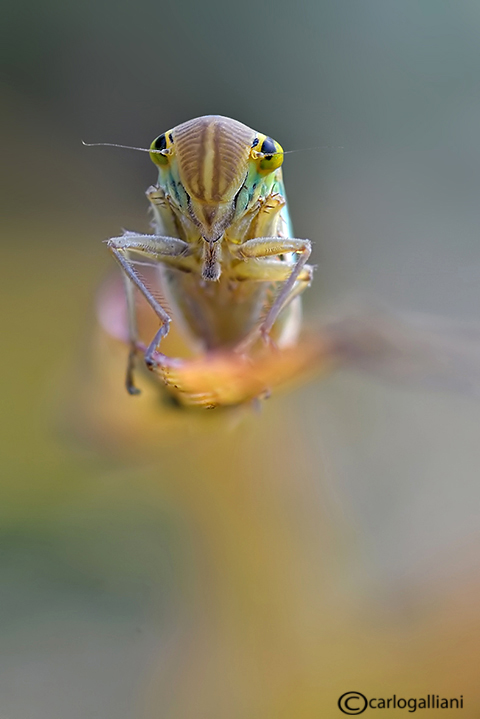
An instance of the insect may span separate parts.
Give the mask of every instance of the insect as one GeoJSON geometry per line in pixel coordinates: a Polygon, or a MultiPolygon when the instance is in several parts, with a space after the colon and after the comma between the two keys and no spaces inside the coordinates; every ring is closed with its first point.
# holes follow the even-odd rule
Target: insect
{"type": "Polygon", "coordinates": [[[106,242],[121,268],[125,281],[126,314],[118,320],[102,321],[107,333],[129,343],[126,384],[129,394],[139,394],[134,378],[138,356],[142,354],[147,367],[164,385],[178,404],[208,408],[246,404],[269,394],[270,389],[314,370],[347,365],[388,378],[479,395],[480,331],[478,324],[460,326],[440,318],[387,314],[365,307],[341,314],[309,333],[301,332],[301,295],[311,283],[314,269],[307,263],[311,253],[310,240],[293,238],[282,177],[283,149],[276,141],[230,118],[214,115],[192,119],[157,137],[147,151],[158,170],[158,182],[146,191],[153,215],[153,234],[127,232],[106,242]],[[165,356],[160,347],[168,334],[172,317],[182,328],[194,353],[192,358],[165,356]],[[158,321],[148,344],[140,337],[138,318],[143,318],[146,304],[158,321]],[[153,268],[156,274],[153,289],[145,273],[153,268]],[[139,292],[146,301],[139,309],[135,298],[139,292]]]}
{"type": "MultiPolygon", "coordinates": [[[[160,352],[161,341],[169,332],[171,317],[165,305],[174,307],[192,343],[202,355],[243,357],[261,342],[284,348],[297,337],[300,321],[300,294],[311,284],[313,269],[307,263],[311,250],[310,240],[293,238],[281,170],[284,153],[278,142],[233,119],[212,115],[190,120],[159,136],[151,144],[150,157],[158,169],[158,182],[146,192],[153,214],[153,235],[129,232],[106,242],[124,272],[130,346],[126,382],[128,393],[138,394],[134,376],[137,355],[143,352],[146,365],[150,370],[160,373],[173,390],[180,388],[167,381],[173,361],[160,352]],[[141,293],[157,316],[160,326],[146,348],[138,338],[135,296],[135,289],[141,293]],[[141,265],[154,266],[158,272],[165,301],[157,298],[137,268],[141,265]]],[[[212,406],[212,397],[205,400],[205,406],[212,406]]]]}

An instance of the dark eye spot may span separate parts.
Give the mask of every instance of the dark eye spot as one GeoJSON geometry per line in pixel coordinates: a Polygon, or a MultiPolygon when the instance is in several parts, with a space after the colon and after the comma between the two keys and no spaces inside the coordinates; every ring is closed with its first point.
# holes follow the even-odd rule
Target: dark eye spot
{"type": "Polygon", "coordinates": [[[259,139],[257,138],[255,138],[253,142],[251,147],[253,148],[257,146],[259,142],[259,139]]]}
{"type": "Polygon", "coordinates": [[[266,137],[264,141],[263,142],[261,150],[264,154],[269,155],[275,154],[276,152],[276,148],[275,143],[270,137],[266,137]]]}
{"type": "Polygon", "coordinates": [[[174,142],[172,133],[170,132],[168,136],[168,138],[171,144],[173,144],[173,142],[174,142]]]}
{"type": "Polygon", "coordinates": [[[164,133],[157,138],[156,139],[153,144],[155,150],[162,151],[166,149],[166,138],[164,133]]]}

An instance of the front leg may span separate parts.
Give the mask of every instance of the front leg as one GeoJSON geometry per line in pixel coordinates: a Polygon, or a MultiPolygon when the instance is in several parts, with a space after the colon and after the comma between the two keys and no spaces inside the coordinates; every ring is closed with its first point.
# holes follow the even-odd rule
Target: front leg
{"type": "Polygon", "coordinates": [[[140,346],[138,338],[135,301],[133,288],[137,287],[160,320],[161,326],[145,351],[144,356],[147,367],[152,370],[157,366],[157,361],[153,358],[161,340],[168,332],[171,319],[169,315],[153,295],[135,269],[134,264],[139,263],[154,266],[159,262],[185,257],[190,251],[190,246],[185,242],[177,238],[127,233],[123,236],[110,239],[107,244],[115,258],[122,268],[126,282],[126,293],[130,349],[127,367],[126,384],[127,389],[130,394],[138,394],[139,390],[135,387],[133,379],[135,359],[140,346]],[[132,259],[132,255],[137,257],[137,260],[132,259]]]}
{"type": "Polygon", "coordinates": [[[248,348],[259,332],[263,338],[267,339],[272,328],[282,309],[298,294],[295,290],[295,285],[299,279],[303,279],[302,272],[311,253],[311,244],[309,240],[291,238],[269,237],[250,239],[238,247],[237,256],[245,260],[252,259],[259,259],[291,253],[295,253],[299,255],[288,277],[285,281],[268,311],[266,316],[259,327],[253,331],[241,346],[242,349],[248,348]]]}

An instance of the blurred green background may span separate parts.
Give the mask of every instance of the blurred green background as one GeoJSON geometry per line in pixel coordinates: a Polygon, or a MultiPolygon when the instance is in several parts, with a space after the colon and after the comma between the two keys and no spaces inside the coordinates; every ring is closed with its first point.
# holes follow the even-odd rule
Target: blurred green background
{"type": "Polygon", "coordinates": [[[1,483],[0,717],[7,719],[312,718],[341,716],[335,704],[341,693],[357,689],[369,696],[465,695],[464,718],[479,716],[478,665],[480,649],[479,523],[480,405],[463,398],[392,387],[344,372],[269,401],[262,412],[224,423],[142,415],[142,404],[124,394],[119,359],[98,354],[94,301],[99,284],[113,264],[101,242],[122,228],[148,231],[145,192],[156,172],[145,154],[106,148],[83,148],[81,139],[146,146],[160,133],[194,116],[216,113],[231,116],[277,139],[287,149],[328,148],[286,155],[285,178],[296,234],[314,241],[315,283],[304,298],[310,323],[348,297],[367,296],[394,307],[465,319],[479,317],[480,6],[471,0],[325,0],[290,3],[95,0],[77,3],[48,0],[4,4],[0,31],[2,63],[2,256],[0,292],[4,330],[2,346],[1,483]],[[108,376],[119,395],[107,397],[99,378],[108,376]],[[89,423],[86,400],[98,424],[89,423]]]}

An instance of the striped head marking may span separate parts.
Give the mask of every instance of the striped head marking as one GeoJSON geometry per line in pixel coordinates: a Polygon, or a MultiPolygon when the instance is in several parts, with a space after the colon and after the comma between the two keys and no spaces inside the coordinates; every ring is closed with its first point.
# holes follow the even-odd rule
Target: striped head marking
{"type": "Polygon", "coordinates": [[[255,137],[255,132],[240,122],[219,116],[205,116],[187,122],[175,128],[173,135],[175,141],[179,175],[185,189],[190,198],[190,210],[193,220],[199,224],[206,239],[215,240],[222,235],[231,220],[234,210],[233,199],[247,176],[251,145],[255,137]]]}
{"type": "Polygon", "coordinates": [[[205,116],[187,122],[179,126],[173,131],[180,176],[185,189],[192,199],[209,204],[225,203],[232,200],[244,180],[247,173],[251,147],[256,135],[255,131],[237,121],[219,116],[205,116]]]}
{"type": "Polygon", "coordinates": [[[188,210],[193,221],[199,228],[205,240],[212,243],[220,238],[231,221],[235,210],[235,198],[245,181],[253,160],[257,163],[259,174],[265,174],[279,167],[283,158],[281,147],[271,139],[261,135],[240,122],[219,115],[212,115],[193,119],[178,126],[156,139],[151,145],[151,159],[162,169],[167,170],[175,159],[179,180],[188,197],[188,210]],[[258,151],[267,141],[264,153],[258,151]],[[265,163],[265,157],[270,157],[268,169],[265,163]],[[273,163],[270,145],[274,146],[273,163]]]}

